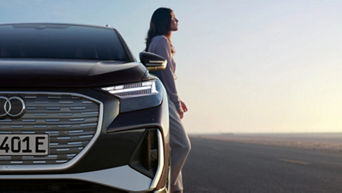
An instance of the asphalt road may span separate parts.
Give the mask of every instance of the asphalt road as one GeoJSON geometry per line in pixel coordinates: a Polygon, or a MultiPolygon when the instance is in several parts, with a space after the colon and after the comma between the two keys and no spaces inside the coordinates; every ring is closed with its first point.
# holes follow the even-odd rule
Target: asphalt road
{"type": "Polygon", "coordinates": [[[342,193],[342,153],[308,150],[297,148],[242,143],[199,138],[200,137],[191,137],[192,146],[192,150],[183,171],[184,189],[184,193],[342,193]]]}

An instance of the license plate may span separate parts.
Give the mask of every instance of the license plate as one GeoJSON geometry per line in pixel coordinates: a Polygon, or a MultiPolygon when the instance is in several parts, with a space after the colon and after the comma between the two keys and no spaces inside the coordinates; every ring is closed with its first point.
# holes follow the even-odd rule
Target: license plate
{"type": "Polygon", "coordinates": [[[48,153],[48,135],[25,135],[5,134],[7,135],[1,134],[0,137],[0,155],[47,155],[48,153]]]}

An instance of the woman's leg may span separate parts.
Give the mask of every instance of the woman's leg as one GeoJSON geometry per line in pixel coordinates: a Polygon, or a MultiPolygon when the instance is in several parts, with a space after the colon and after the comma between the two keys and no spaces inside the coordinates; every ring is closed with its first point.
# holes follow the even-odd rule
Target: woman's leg
{"type": "Polygon", "coordinates": [[[182,176],[181,172],[186,160],[191,148],[190,140],[189,140],[188,136],[185,131],[178,114],[175,107],[173,103],[169,103],[170,130],[170,134],[171,156],[171,188],[172,192],[183,192],[183,189],[182,176]]]}

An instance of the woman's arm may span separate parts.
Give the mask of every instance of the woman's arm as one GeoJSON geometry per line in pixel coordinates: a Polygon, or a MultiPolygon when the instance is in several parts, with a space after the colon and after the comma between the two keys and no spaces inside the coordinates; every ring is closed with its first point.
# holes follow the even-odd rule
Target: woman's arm
{"type": "Polygon", "coordinates": [[[176,87],[173,73],[171,70],[170,65],[172,60],[172,56],[170,47],[169,43],[167,39],[163,37],[157,37],[157,39],[154,39],[151,43],[149,47],[148,51],[159,55],[166,59],[168,64],[165,70],[154,72],[154,74],[158,76],[161,80],[163,83],[164,87],[165,87],[170,100],[174,103],[179,113],[183,112],[180,101],[177,91],[176,87]]]}

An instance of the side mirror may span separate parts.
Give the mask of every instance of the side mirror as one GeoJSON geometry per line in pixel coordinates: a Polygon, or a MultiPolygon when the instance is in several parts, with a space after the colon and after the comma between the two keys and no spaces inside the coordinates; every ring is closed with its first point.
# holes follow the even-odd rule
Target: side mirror
{"type": "Polygon", "coordinates": [[[164,70],[165,69],[167,64],[167,60],[166,60],[162,57],[156,54],[148,52],[141,52],[139,55],[141,63],[150,71],[164,70]]]}

